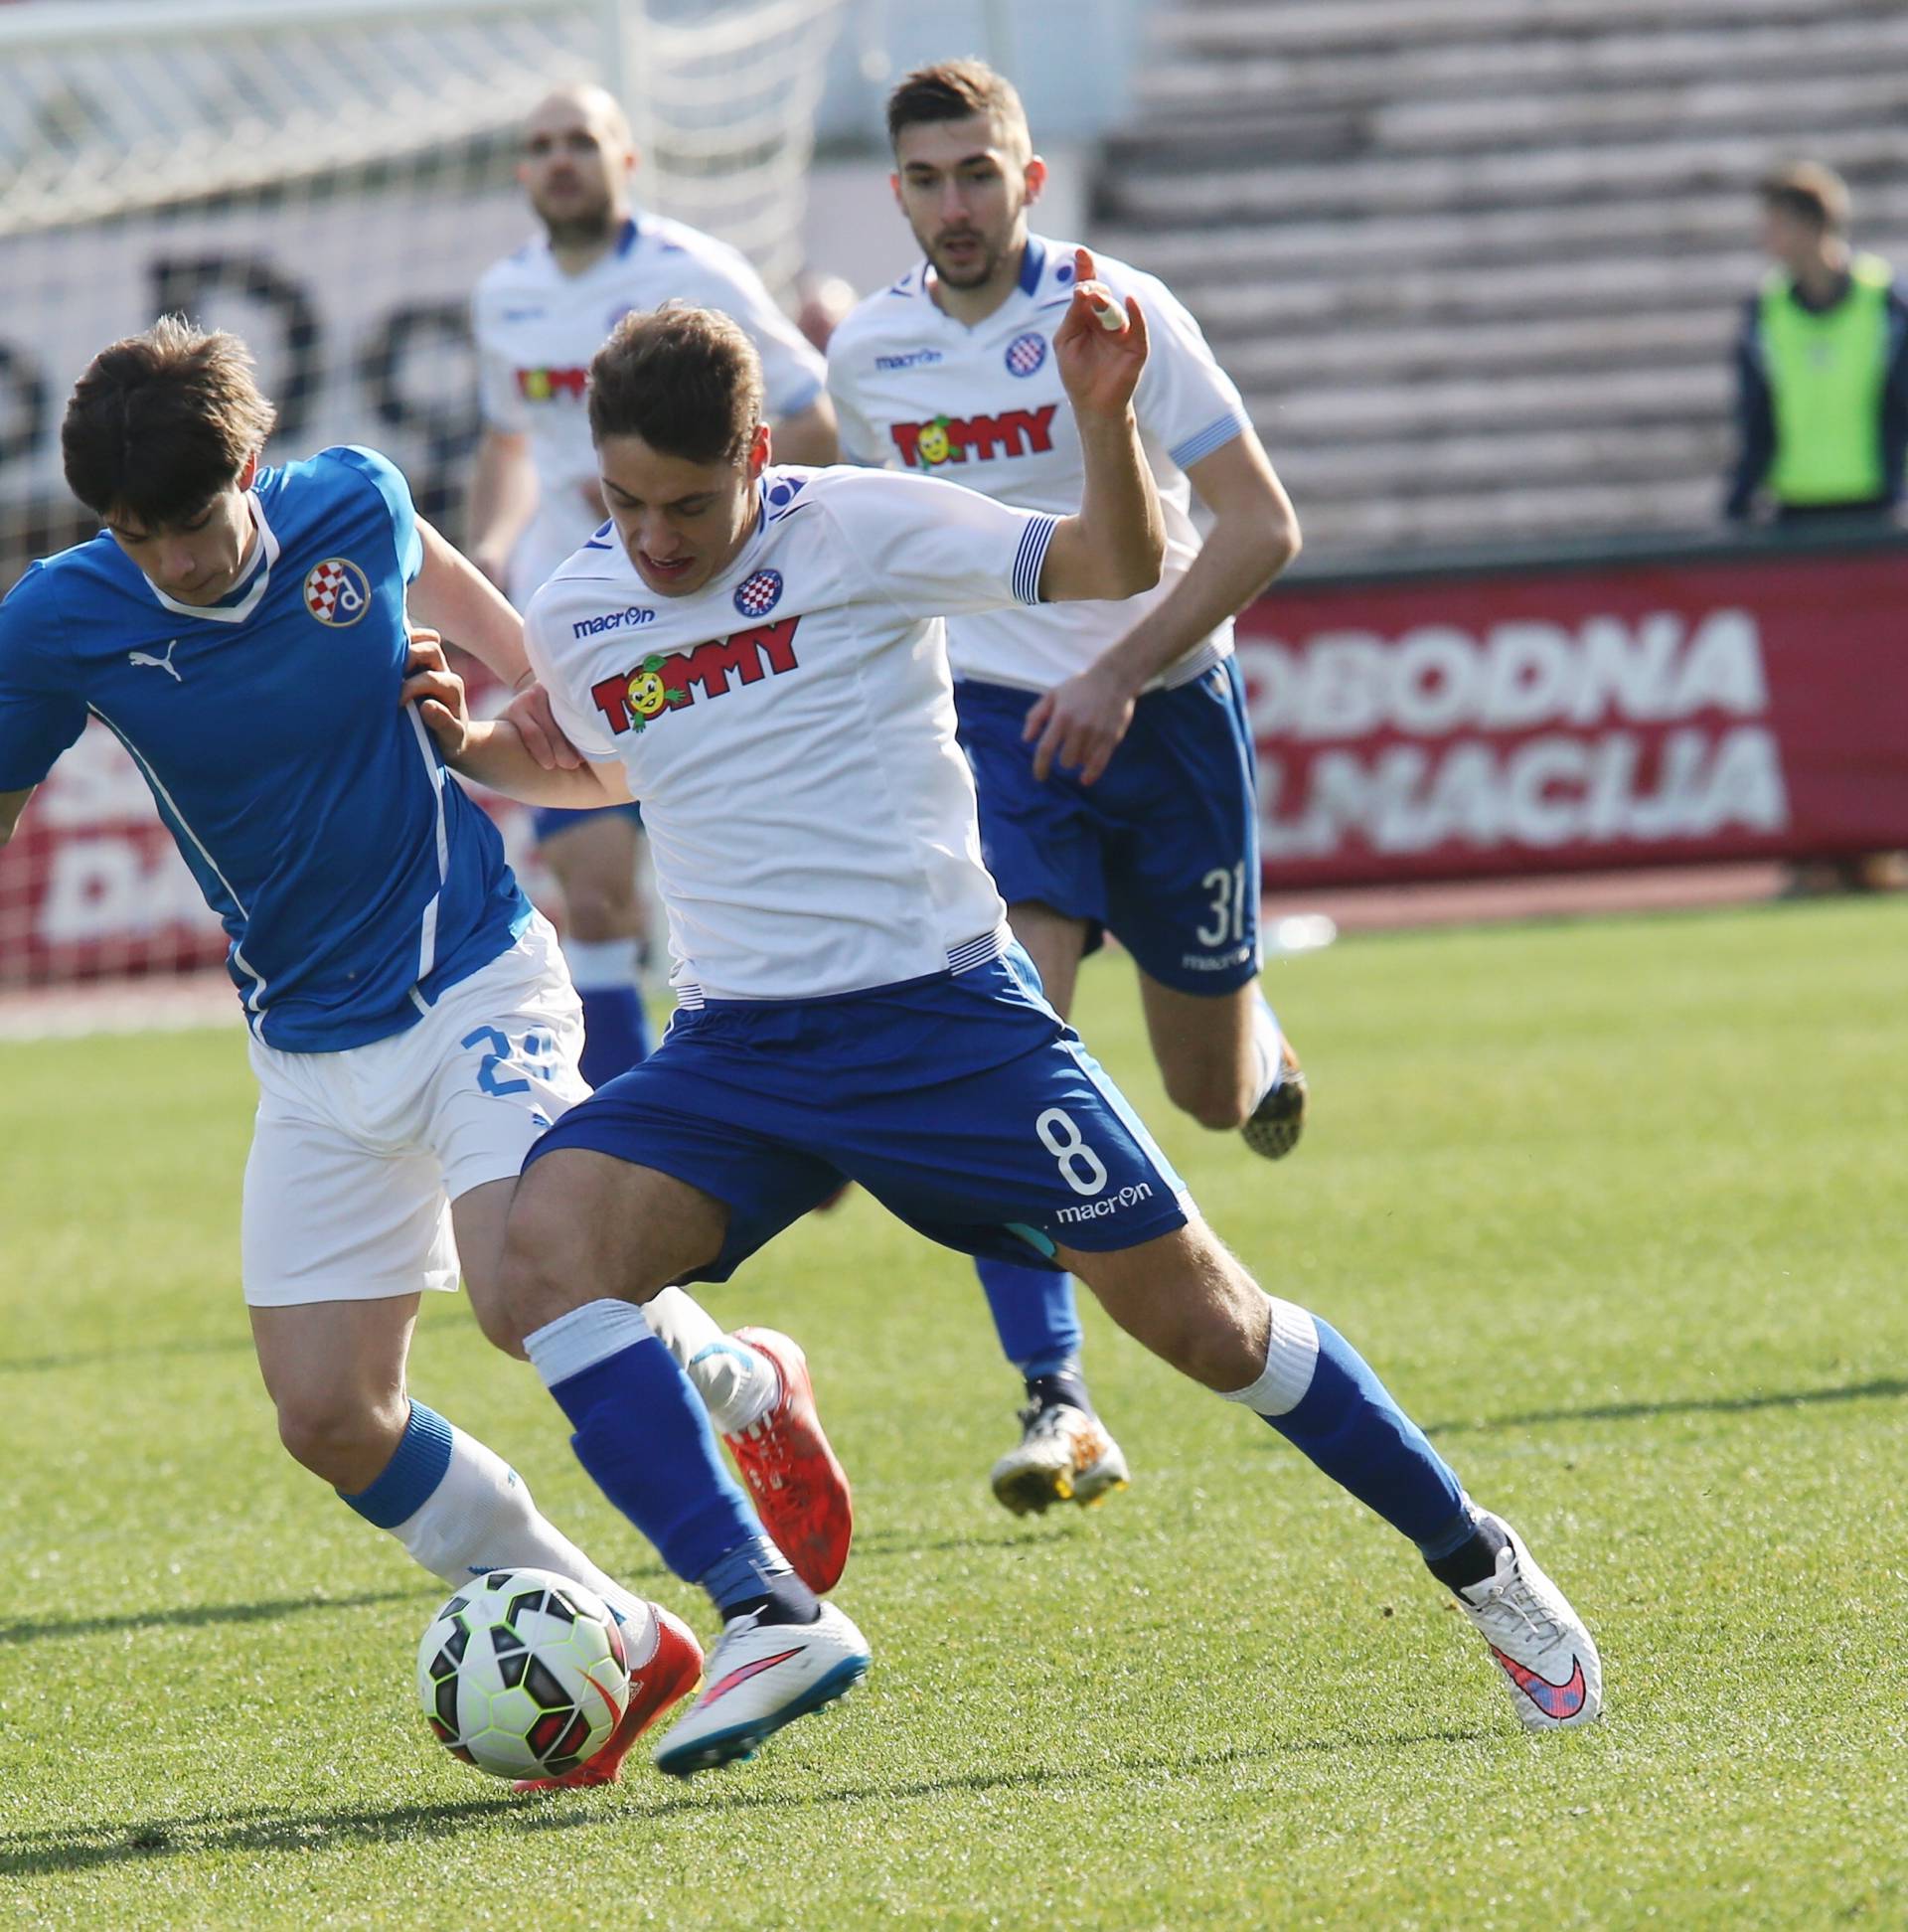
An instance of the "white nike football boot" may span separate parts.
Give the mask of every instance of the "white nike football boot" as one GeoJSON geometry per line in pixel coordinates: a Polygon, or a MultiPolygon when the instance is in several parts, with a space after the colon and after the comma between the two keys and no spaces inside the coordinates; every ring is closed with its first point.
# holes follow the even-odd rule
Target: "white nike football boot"
{"type": "Polygon", "coordinates": [[[837,1701],[865,1677],[872,1658],[862,1633],[839,1609],[824,1601],[816,1623],[762,1625],[754,1612],[728,1621],[706,1661],[703,1691],[655,1751],[654,1761],[661,1771],[679,1777],[752,1756],[763,1741],[790,1721],[837,1701]]]}
{"type": "Polygon", "coordinates": [[[990,1482],[997,1499],[1014,1514],[1042,1513],[1054,1502],[1072,1501],[1084,1506],[1094,1506],[1115,1490],[1128,1487],[1131,1476],[1124,1454],[1099,1419],[1070,1404],[1054,1403],[1019,1411],[1024,1430],[1022,1442],[994,1465],[990,1482]]]}
{"type": "Polygon", "coordinates": [[[1488,1514],[1483,1518],[1505,1533],[1509,1540],[1499,1552],[1494,1577],[1456,1592],[1463,1612],[1484,1637],[1507,1677],[1518,1717],[1527,1729],[1538,1731],[1583,1725],[1596,1720],[1602,1708],[1601,1661],[1594,1639],[1559,1589],[1536,1564],[1516,1531],[1500,1518],[1488,1514]]]}

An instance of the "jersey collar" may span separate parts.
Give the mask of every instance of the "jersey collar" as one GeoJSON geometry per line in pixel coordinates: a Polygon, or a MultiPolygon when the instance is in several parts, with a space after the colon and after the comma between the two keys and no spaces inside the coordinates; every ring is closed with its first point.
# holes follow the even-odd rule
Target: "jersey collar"
{"type": "MultiPolygon", "coordinates": [[[[1015,307],[1017,297],[1023,302],[1038,294],[1045,278],[1051,245],[1044,239],[1030,233],[1024,247],[1015,290],[996,311],[971,327],[957,321],[934,297],[933,266],[930,258],[923,257],[917,274],[922,296],[948,325],[975,333],[992,327],[1015,307]]],[[[1065,278],[1071,280],[1070,266],[1065,278]]]]}
{"type": "MultiPolygon", "coordinates": [[[[254,490],[247,499],[258,541],[253,550],[251,560],[238,583],[249,583],[238,601],[206,606],[188,604],[171,597],[141,573],[149,591],[164,609],[179,616],[227,624],[238,624],[246,621],[258,605],[268,587],[270,572],[279,556],[279,545],[254,490]]],[[[231,598],[240,587],[237,584],[226,595],[231,598]]]]}

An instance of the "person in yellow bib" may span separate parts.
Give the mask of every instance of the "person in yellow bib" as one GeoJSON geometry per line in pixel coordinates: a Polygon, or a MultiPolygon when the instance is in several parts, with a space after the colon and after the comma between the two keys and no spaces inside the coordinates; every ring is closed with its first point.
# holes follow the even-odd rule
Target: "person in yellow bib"
{"type": "Polygon", "coordinates": [[[1763,246],[1775,264],[1748,302],[1736,351],[1740,451],[1724,505],[1727,518],[1746,521],[1765,497],[1782,523],[1857,515],[1891,516],[1901,493],[1908,439],[1908,299],[1888,262],[1848,245],[1849,195],[1839,176],[1819,163],[1800,161],[1775,170],[1760,182],[1763,246]]]}

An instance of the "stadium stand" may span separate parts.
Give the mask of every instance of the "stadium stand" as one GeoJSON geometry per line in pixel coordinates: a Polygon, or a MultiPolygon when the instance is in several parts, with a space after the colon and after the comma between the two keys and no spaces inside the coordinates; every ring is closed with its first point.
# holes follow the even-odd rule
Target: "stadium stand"
{"type": "Polygon", "coordinates": [[[1162,275],[1192,305],[1247,401],[1305,519],[1310,560],[1338,564],[1383,549],[1690,529],[1714,523],[1730,444],[1729,349],[1741,304],[1766,265],[1756,247],[1755,178],[1777,157],[1806,152],[1841,170],[1854,194],[1857,244],[1908,261],[1908,183],[1901,166],[1908,97],[1908,16],[1895,0],[1328,0],[1268,7],[1245,0],[1183,0],[1157,15],[1128,129],[1109,144],[1092,239],[1162,275]]]}

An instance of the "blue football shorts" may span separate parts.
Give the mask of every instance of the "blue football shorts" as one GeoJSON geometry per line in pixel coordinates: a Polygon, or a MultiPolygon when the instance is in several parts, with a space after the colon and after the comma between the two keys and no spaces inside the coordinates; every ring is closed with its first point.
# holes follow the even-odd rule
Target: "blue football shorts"
{"type": "Polygon", "coordinates": [[[1260,968],[1258,921],[1260,873],[1253,745],[1237,664],[1230,656],[1193,681],[1140,697],[1129,728],[1102,776],[1090,787],[1057,765],[1043,783],[1033,776],[1033,746],[1021,735],[1035,693],[967,679],[955,685],[960,739],[975,777],[984,857],[1010,906],[1030,899],[1088,922],[1088,951],[1110,930],[1151,978],[1183,992],[1223,996],[1256,979],[1260,968]]]}
{"type": "Polygon", "coordinates": [[[1134,1246],[1185,1225],[1192,1209],[1182,1181],[1112,1082],[1041,996],[1034,967],[1018,946],[969,970],[818,1001],[721,1002],[677,1011],[656,1052],[563,1114],[533,1148],[527,1166],[564,1148],[584,1148],[670,1175],[726,1204],[730,1215],[720,1255],[684,1279],[719,1281],[784,1228],[853,1180],[918,1232],[965,1253],[1052,1267],[1054,1246],[1106,1251],[1134,1246]]]}
{"type": "Polygon", "coordinates": [[[584,824],[613,816],[626,818],[639,829],[642,823],[640,805],[633,802],[580,809],[550,807],[532,808],[532,821],[535,840],[540,846],[554,837],[584,824]]]}

